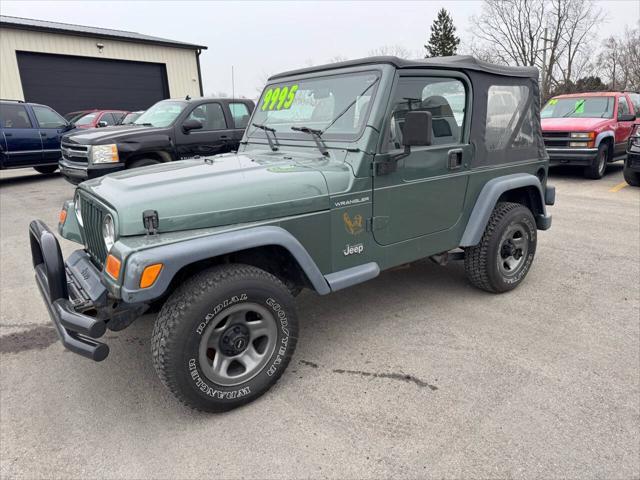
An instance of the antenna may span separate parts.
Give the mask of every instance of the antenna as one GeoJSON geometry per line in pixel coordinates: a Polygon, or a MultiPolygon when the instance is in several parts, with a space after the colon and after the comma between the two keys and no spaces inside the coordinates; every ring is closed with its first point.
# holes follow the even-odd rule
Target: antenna
{"type": "Polygon", "coordinates": [[[234,67],[232,64],[231,69],[231,73],[232,91],[232,100],[236,99],[235,98],[234,78],[234,67]]]}

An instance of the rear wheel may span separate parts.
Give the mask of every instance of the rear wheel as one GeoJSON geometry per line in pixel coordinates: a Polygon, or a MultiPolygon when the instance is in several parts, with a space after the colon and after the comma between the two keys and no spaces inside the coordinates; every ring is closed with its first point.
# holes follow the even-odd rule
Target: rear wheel
{"type": "Polygon", "coordinates": [[[297,320],[292,297],[286,286],[271,274],[251,266],[232,264],[212,268],[194,276],[169,297],[156,320],[152,340],[153,363],[161,380],[181,402],[194,409],[213,412],[230,410],[254,400],[273,386],[284,371],[294,351],[297,340],[297,320]]]}
{"type": "Polygon", "coordinates": [[[58,165],[52,165],[50,166],[43,166],[33,167],[36,171],[42,174],[49,174],[53,173],[58,169],[58,165]]]}
{"type": "Polygon", "coordinates": [[[537,229],[533,215],[527,207],[516,203],[502,202],[497,204],[489,220],[482,238],[479,244],[465,250],[465,271],[470,282],[475,286],[486,291],[497,293],[504,292],[514,289],[523,281],[529,270],[534,258],[537,241],[537,229]]]}
{"type": "Polygon", "coordinates": [[[586,167],[585,168],[584,174],[586,178],[595,179],[600,179],[603,177],[606,170],[607,164],[609,161],[609,149],[607,143],[602,142],[598,148],[597,156],[592,160],[592,164],[586,167]]]}
{"type": "Polygon", "coordinates": [[[136,168],[153,165],[161,163],[160,161],[153,159],[140,159],[132,162],[125,167],[128,169],[136,168]]]}

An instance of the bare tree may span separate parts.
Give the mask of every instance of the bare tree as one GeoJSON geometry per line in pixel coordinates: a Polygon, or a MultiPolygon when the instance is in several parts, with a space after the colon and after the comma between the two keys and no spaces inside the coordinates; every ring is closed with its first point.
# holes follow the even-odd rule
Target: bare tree
{"type": "Polygon", "coordinates": [[[542,0],[485,0],[480,15],[471,17],[471,21],[474,26],[473,32],[476,40],[486,44],[491,48],[491,57],[501,63],[522,66],[534,66],[541,54],[541,40],[544,29],[543,22],[546,12],[546,2],[542,0]]]}
{"type": "Polygon", "coordinates": [[[635,29],[625,29],[624,34],[620,37],[616,37],[612,36],[605,39],[598,57],[598,67],[599,72],[609,83],[611,90],[640,90],[640,25],[635,29]]]}
{"type": "Polygon", "coordinates": [[[543,98],[547,98],[552,89],[557,90],[563,85],[568,85],[579,77],[589,73],[590,66],[588,50],[592,43],[592,32],[603,16],[602,10],[596,7],[593,0],[485,0],[480,15],[471,18],[474,28],[471,52],[484,59],[499,63],[524,66],[536,66],[542,70],[541,89],[543,98]]]}
{"type": "Polygon", "coordinates": [[[394,56],[407,59],[415,56],[406,48],[400,45],[385,45],[369,51],[368,54],[370,56],[394,56]]]}

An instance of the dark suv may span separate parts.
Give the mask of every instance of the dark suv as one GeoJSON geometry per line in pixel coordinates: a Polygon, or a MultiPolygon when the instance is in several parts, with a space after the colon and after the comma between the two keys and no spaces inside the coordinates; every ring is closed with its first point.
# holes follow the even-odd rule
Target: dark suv
{"type": "Polygon", "coordinates": [[[254,106],[252,100],[203,98],[191,99],[181,99],[163,100],[152,106],[131,124],[74,132],[64,137],[62,144],[62,158],[59,163],[62,174],[70,182],[76,184],[89,178],[93,178],[117,171],[198,156],[211,155],[228,152],[237,149],[254,106]]]}
{"type": "Polygon", "coordinates": [[[60,148],[61,136],[74,126],[48,106],[16,100],[1,100],[0,105],[0,169],[31,167],[41,173],[53,173],[58,167],[58,161],[61,155],[60,148]]]}

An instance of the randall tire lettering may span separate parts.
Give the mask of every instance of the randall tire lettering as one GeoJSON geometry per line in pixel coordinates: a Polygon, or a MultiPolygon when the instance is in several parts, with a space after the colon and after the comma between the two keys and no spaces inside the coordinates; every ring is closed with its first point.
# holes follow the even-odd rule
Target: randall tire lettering
{"type": "Polygon", "coordinates": [[[292,296],[286,286],[274,276],[256,267],[238,264],[212,267],[195,275],[174,292],[164,305],[155,323],[152,340],[152,352],[154,366],[161,380],[181,402],[195,409],[212,412],[226,411],[252,401],[267,391],[278,379],[289,363],[297,342],[298,324],[292,296]]]}

